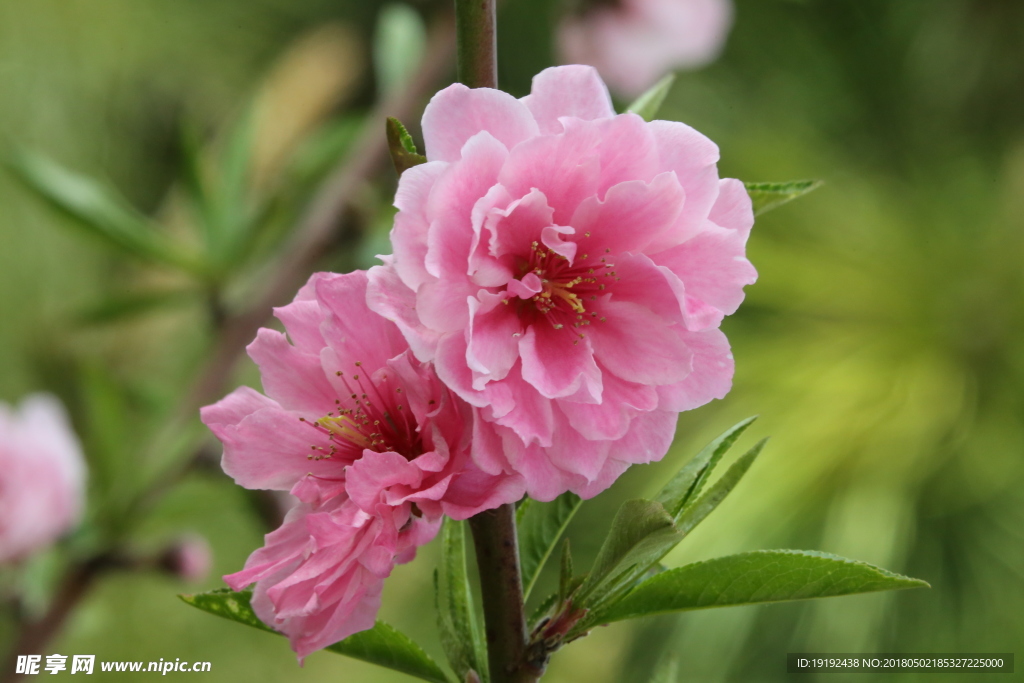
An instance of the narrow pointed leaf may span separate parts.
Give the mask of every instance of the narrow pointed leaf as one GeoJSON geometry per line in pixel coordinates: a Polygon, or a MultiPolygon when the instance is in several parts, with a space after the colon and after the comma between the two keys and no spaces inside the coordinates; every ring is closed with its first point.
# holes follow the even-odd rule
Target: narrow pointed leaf
{"type": "Polygon", "coordinates": [[[551,555],[566,527],[582,504],[582,498],[568,491],[549,503],[542,503],[528,499],[517,511],[517,524],[524,592],[524,598],[529,596],[540,574],[541,570],[551,555]]]}
{"type": "Polygon", "coordinates": [[[707,492],[695,501],[682,512],[676,521],[676,525],[681,534],[686,535],[712,512],[729,494],[751,466],[767,442],[765,437],[739,459],[709,488],[707,492]]]}
{"type": "Polygon", "coordinates": [[[442,534],[443,557],[440,569],[435,575],[438,623],[442,644],[449,662],[459,678],[463,680],[470,671],[480,672],[486,683],[487,677],[486,669],[487,655],[484,636],[478,622],[466,568],[465,523],[447,519],[444,523],[442,534]]]}
{"type": "Polygon", "coordinates": [[[560,571],[559,591],[558,596],[559,602],[566,600],[572,593],[575,588],[574,583],[574,575],[573,564],[570,547],[570,542],[567,537],[564,542],[561,560],[560,571]]]}
{"type": "Polygon", "coordinates": [[[627,109],[628,112],[635,113],[647,121],[652,121],[656,116],[662,105],[676,78],[674,74],[668,74],[635,100],[627,109]]]}
{"type": "Polygon", "coordinates": [[[800,197],[820,187],[823,182],[816,180],[794,181],[773,183],[755,182],[748,182],[744,184],[751,198],[755,216],[760,215],[800,197]]]}
{"type": "Polygon", "coordinates": [[[389,117],[386,122],[386,132],[389,149],[394,166],[399,176],[407,169],[426,162],[427,158],[419,153],[411,136],[401,122],[397,118],[389,117]]]}
{"type": "Polygon", "coordinates": [[[77,316],[78,322],[83,325],[95,325],[115,322],[132,318],[160,310],[188,305],[196,300],[196,292],[189,290],[168,290],[166,291],[154,291],[109,298],[83,310],[77,316]]]}
{"type": "Polygon", "coordinates": [[[255,142],[255,116],[251,106],[230,132],[221,158],[219,185],[213,198],[214,218],[210,233],[210,249],[223,265],[233,265],[244,254],[254,226],[254,218],[257,212],[252,203],[251,188],[255,142]]]}
{"type": "Polygon", "coordinates": [[[608,535],[595,560],[593,568],[581,587],[575,599],[581,607],[589,608],[602,602],[606,595],[620,584],[624,577],[636,572],[642,573],[652,564],[656,562],[681,540],[682,536],[675,527],[671,517],[659,502],[644,500],[630,500],[622,505],[615,517],[608,535]]]}
{"type": "Polygon", "coordinates": [[[202,261],[168,239],[152,221],[132,208],[127,201],[111,189],[88,177],[70,171],[45,156],[30,151],[21,151],[11,160],[11,167],[24,185],[53,208],[72,220],[71,224],[104,243],[134,257],[173,266],[200,275],[204,270],[202,261]]]}
{"type": "Polygon", "coordinates": [[[687,503],[698,495],[717,464],[739,437],[758,417],[754,416],[746,419],[735,425],[708,444],[677,473],[656,496],[655,500],[662,503],[668,513],[674,517],[678,516],[687,503]]]}
{"type": "MultiPolygon", "coordinates": [[[[356,634],[324,649],[407,674],[411,676],[435,683],[452,683],[452,680],[422,648],[405,635],[379,620],[373,628],[356,634]]],[[[278,634],[256,616],[250,605],[251,591],[235,592],[225,589],[203,593],[179,596],[184,602],[209,613],[259,629],[278,634]]]]}
{"type": "Polygon", "coordinates": [[[201,139],[195,127],[186,123],[182,128],[180,136],[180,146],[182,158],[182,179],[185,194],[189,202],[196,221],[201,229],[204,241],[209,245],[212,241],[216,220],[210,194],[209,180],[205,169],[201,139]]]}
{"type": "Polygon", "coordinates": [[[750,552],[718,558],[667,571],[644,582],[601,615],[603,623],[663,613],[730,606],[778,602],[908,588],[929,587],[926,582],[897,574],[869,564],[815,551],[780,550],[750,552]]]}

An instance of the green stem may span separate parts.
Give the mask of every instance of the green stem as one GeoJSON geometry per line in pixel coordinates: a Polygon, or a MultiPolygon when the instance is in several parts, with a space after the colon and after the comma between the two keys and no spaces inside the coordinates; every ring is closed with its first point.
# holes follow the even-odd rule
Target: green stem
{"type": "Polygon", "coordinates": [[[496,0],[455,0],[456,16],[458,81],[472,88],[497,88],[496,21],[496,0]]]}
{"type": "Polygon", "coordinates": [[[543,672],[526,662],[527,636],[514,507],[508,504],[495,509],[480,513],[469,520],[476,552],[484,613],[491,683],[535,683],[543,672]]]}

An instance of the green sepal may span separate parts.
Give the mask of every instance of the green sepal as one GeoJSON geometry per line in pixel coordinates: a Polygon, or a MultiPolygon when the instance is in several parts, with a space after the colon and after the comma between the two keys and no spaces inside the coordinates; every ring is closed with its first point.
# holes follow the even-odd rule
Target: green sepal
{"type": "Polygon", "coordinates": [[[824,184],[819,180],[802,180],[800,181],[778,182],[745,182],[744,185],[752,200],[754,215],[758,216],[763,214],[811,192],[824,184]]]}
{"type": "Polygon", "coordinates": [[[393,117],[388,117],[386,123],[386,130],[388,145],[392,161],[399,176],[405,171],[417,165],[426,163],[427,159],[418,152],[415,143],[405,127],[399,120],[393,117]]]}
{"type": "Polygon", "coordinates": [[[656,116],[668,94],[676,78],[675,74],[667,74],[626,108],[627,112],[634,113],[640,116],[646,121],[652,121],[656,116]]]}

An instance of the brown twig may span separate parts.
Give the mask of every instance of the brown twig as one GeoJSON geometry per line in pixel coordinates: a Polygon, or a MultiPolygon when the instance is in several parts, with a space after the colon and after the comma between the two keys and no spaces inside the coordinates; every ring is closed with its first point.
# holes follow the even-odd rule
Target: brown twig
{"type": "Polygon", "coordinates": [[[81,599],[86,595],[98,576],[103,572],[120,565],[111,556],[104,554],[74,566],[70,569],[46,613],[29,627],[21,630],[9,655],[3,662],[0,672],[0,682],[9,683],[18,680],[23,677],[16,673],[16,659],[19,654],[39,654],[52,637],[58,632],[64,621],[81,599]]]}
{"type": "Polygon", "coordinates": [[[511,503],[480,513],[469,520],[476,552],[483,606],[491,683],[534,683],[543,672],[529,665],[526,660],[527,634],[514,508],[511,503]]]}

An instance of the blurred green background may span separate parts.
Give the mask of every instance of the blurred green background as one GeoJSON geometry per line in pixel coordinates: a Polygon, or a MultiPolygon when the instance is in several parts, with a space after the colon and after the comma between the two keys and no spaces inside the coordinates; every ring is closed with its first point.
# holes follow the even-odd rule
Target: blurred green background
{"type": "MultiPolygon", "coordinates": [[[[784,681],[786,652],[1011,652],[1024,641],[1024,4],[1013,0],[737,0],[736,24],[721,61],[699,72],[681,74],[660,115],[694,125],[721,145],[721,174],[750,181],[823,178],[824,188],[759,220],[748,247],[761,276],[739,313],[724,323],[738,361],[735,388],[726,399],[681,417],[677,444],[661,464],[634,468],[597,502],[585,505],[570,530],[578,567],[588,564],[619,501],[652,491],[707,440],[745,416],[760,414],[749,441],[771,433],[774,440],[735,494],[668,559],[672,565],[731,552],[776,547],[818,549],[864,560],[929,581],[933,589],[775,606],[736,608],[613,625],[557,653],[545,680],[640,683],[667,652],[677,654],[684,681],[784,681]]],[[[351,0],[0,0],[0,145],[36,148],[75,170],[106,178],[138,208],[176,230],[175,200],[167,190],[181,173],[180,131],[186,122],[215,150],[252,101],[257,103],[253,193],[271,185],[284,157],[326,120],[364,111],[382,88],[372,75],[374,25],[383,3],[351,0]]],[[[36,388],[56,391],[67,401],[94,461],[94,486],[111,496],[122,470],[132,470],[153,427],[146,418],[171,402],[196,366],[209,330],[196,300],[127,316],[97,314],[97,305],[176,283],[175,276],[128,263],[79,234],[6,174],[0,176],[0,399],[11,401],[36,388]],[[111,466],[106,450],[124,453],[111,466]]],[[[153,575],[108,575],[46,653],[92,653],[102,660],[211,660],[210,681],[397,681],[409,679],[325,652],[311,656],[300,670],[284,640],[214,618],[179,603],[176,593],[221,586],[219,575],[238,569],[265,532],[243,492],[212,469],[191,474],[133,531],[133,544],[149,548],[185,528],[205,534],[215,549],[215,573],[200,587],[153,575]]],[[[506,0],[499,29],[502,87],[521,96],[533,74],[552,63],[551,34],[559,7],[549,0],[506,0]]],[[[435,634],[431,574],[438,551],[432,544],[387,583],[383,616],[441,657],[435,634]]],[[[325,260],[366,266],[387,232],[389,179],[366,193],[363,241],[325,260]]],[[[51,556],[34,562],[27,586],[40,602],[61,560],[51,556]]],[[[966,680],[960,675],[855,675],[855,680],[966,680]]],[[[148,679],[149,674],[123,674],[117,680],[148,679]]],[[[90,520],[104,518],[95,501],[90,520]]]]}

